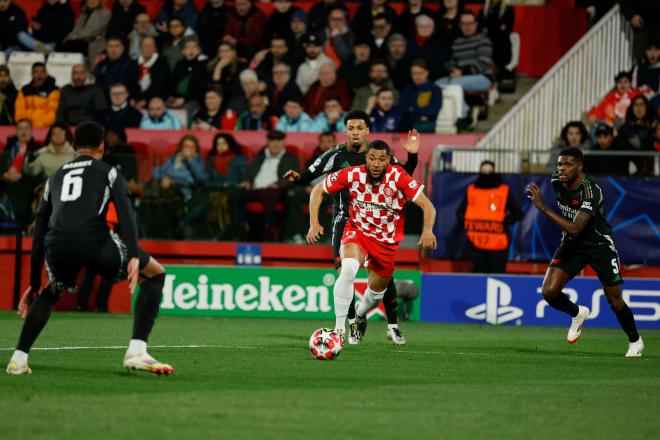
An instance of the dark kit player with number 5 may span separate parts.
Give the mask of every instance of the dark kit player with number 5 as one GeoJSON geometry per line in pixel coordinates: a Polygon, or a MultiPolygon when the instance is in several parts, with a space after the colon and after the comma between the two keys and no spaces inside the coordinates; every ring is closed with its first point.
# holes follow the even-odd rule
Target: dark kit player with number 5
{"type": "Polygon", "coordinates": [[[587,307],[575,305],[561,289],[573,278],[588,264],[594,269],[602,285],[606,297],[622,328],[629,338],[629,347],[625,357],[641,357],[645,345],[637,330],[633,313],[622,298],[620,264],[616,248],[611,235],[612,229],[607,220],[602,190],[594,180],[583,173],[583,152],[578,148],[571,147],[561,151],[558,159],[556,171],[552,174],[552,184],[561,216],[545,205],[540,188],[534,183],[528,185],[527,192],[535,207],[562,229],[562,240],[553,257],[545,276],[542,288],[542,295],[551,307],[571,315],[573,319],[567,335],[567,341],[574,344],[579,339],[583,325],[589,316],[590,311],[587,307]]]}
{"type": "Polygon", "coordinates": [[[159,310],[165,278],[165,271],[159,263],[138,247],[137,228],[130,209],[127,184],[122,175],[113,167],[103,162],[105,129],[95,122],[84,122],[76,129],[74,143],[77,155],[75,159],[59,168],[47,181],[36,216],[31,262],[30,286],[20,299],[19,312],[25,320],[16,349],[7,367],[7,372],[16,375],[32,373],[28,363],[28,353],[49,319],[53,307],[63,292],[75,290],[77,275],[84,268],[98,274],[104,279],[116,281],[128,278],[131,294],[140,281],[140,290],[135,303],[133,334],[122,364],[130,370],[142,370],[156,374],[172,374],[172,366],[157,361],[147,353],[147,341],[159,310]],[[107,226],[106,215],[111,202],[115,206],[120,235],[107,226]],[[45,258],[48,284],[40,291],[41,278],[45,258]]]}

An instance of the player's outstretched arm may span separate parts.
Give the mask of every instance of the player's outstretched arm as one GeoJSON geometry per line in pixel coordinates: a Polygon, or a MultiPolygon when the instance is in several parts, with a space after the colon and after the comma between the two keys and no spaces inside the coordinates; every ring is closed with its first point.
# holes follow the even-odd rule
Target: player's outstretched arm
{"type": "Polygon", "coordinates": [[[312,244],[317,242],[320,236],[324,234],[324,229],[320,224],[318,217],[320,208],[322,202],[324,190],[323,187],[323,183],[318,183],[313,189],[310,194],[309,208],[310,222],[309,230],[306,238],[308,243],[312,244]]]}
{"type": "Polygon", "coordinates": [[[532,183],[527,186],[526,191],[534,206],[569,235],[572,237],[576,237],[584,228],[592,217],[589,213],[579,210],[572,222],[565,218],[546,206],[539,186],[533,183],[532,183]]]}
{"type": "Polygon", "coordinates": [[[434,250],[437,248],[437,241],[435,236],[433,233],[433,227],[436,215],[436,211],[433,205],[426,195],[420,192],[418,196],[414,199],[414,203],[423,210],[423,220],[424,218],[423,228],[418,245],[422,245],[425,249],[434,250]]]}

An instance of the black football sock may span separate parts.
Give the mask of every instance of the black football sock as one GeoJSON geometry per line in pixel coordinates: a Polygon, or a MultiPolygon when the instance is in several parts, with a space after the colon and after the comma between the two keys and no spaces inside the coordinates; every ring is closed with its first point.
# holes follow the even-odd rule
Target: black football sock
{"type": "Polygon", "coordinates": [[[383,301],[386,313],[388,324],[393,325],[398,324],[398,311],[397,294],[396,285],[394,279],[391,279],[388,285],[384,294],[383,301]]]}
{"type": "Polygon", "coordinates": [[[573,317],[576,317],[579,311],[578,306],[570,300],[568,296],[562,292],[554,298],[545,297],[547,303],[552,307],[560,311],[567,313],[573,317]]]}
{"type": "Polygon", "coordinates": [[[617,311],[612,308],[616,316],[621,327],[628,337],[630,342],[636,342],[640,338],[636,328],[636,325],[634,317],[628,305],[624,303],[623,307],[617,311]]]}
{"type": "Polygon", "coordinates": [[[354,294],[350,305],[349,308],[347,316],[348,319],[355,319],[356,313],[355,302],[355,296],[354,294]]]}
{"type": "Polygon", "coordinates": [[[38,295],[34,302],[30,307],[24,323],[16,349],[28,353],[36,340],[48,321],[54,304],[59,300],[59,295],[52,293],[50,289],[45,289],[42,293],[38,295]]]}
{"type": "Polygon", "coordinates": [[[162,297],[162,292],[165,280],[165,274],[161,273],[141,283],[139,293],[135,305],[133,332],[132,339],[141,340],[147,342],[150,333],[157,317],[162,297]]]}

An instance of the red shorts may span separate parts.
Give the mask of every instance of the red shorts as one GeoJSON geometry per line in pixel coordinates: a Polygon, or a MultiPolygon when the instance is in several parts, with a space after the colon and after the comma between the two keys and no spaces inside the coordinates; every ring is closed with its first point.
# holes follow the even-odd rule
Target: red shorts
{"type": "Polygon", "coordinates": [[[365,256],[366,260],[365,266],[383,278],[391,278],[395,267],[395,258],[399,245],[381,242],[374,238],[366,236],[360,231],[352,227],[349,220],[345,226],[341,242],[343,244],[351,243],[357,245],[361,253],[365,256]]]}

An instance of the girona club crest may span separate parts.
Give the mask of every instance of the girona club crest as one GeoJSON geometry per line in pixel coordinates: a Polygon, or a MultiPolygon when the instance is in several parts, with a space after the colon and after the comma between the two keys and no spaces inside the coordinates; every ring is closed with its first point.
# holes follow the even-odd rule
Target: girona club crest
{"type": "Polygon", "coordinates": [[[390,188],[388,187],[384,189],[384,195],[387,197],[392,197],[393,193],[393,190],[390,188]]]}

